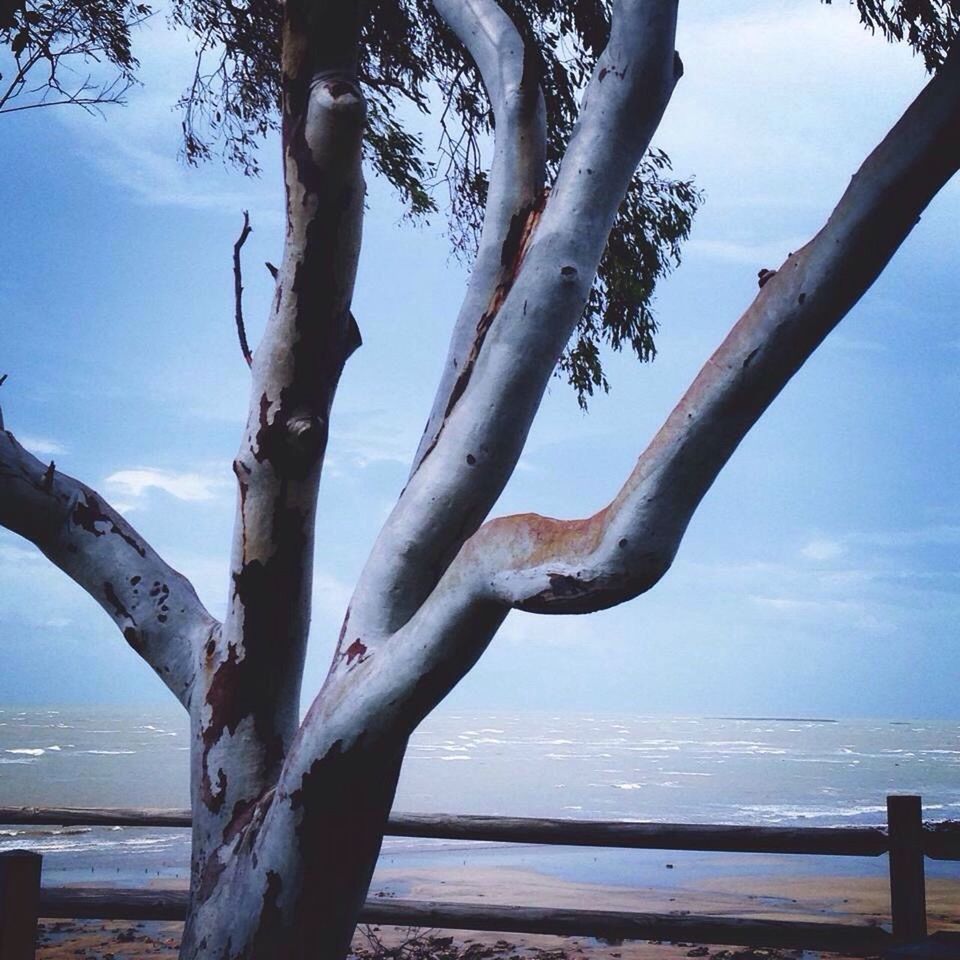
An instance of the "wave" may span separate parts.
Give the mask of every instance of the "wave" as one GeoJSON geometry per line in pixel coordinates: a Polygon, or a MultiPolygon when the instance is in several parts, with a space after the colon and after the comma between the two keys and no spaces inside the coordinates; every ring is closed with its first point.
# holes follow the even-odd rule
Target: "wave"
{"type": "Polygon", "coordinates": [[[29,827],[21,829],[0,829],[0,837],[20,837],[24,838],[56,836],[71,836],[90,834],[93,828],[87,827],[73,827],[41,829],[29,827]]]}
{"type": "Polygon", "coordinates": [[[886,806],[866,804],[861,805],[821,807],[794,805],[766,804],[754,804],[738,807],[741,813],[757,814],[766,821],[778,822],[811,819],[847,819],[877,815],[886,815],[886,806]]]}

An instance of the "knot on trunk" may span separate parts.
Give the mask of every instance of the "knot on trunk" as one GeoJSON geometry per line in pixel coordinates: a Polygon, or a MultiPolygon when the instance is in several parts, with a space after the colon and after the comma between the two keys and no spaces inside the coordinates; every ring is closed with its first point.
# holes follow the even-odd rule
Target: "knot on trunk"
{"type": "Polygon", "coordinates": [[[288,441],[294,453],[310,460],[319,453],[323,444],[325,433],[325,420],[320,416],[308,414],[295,414],[286,423],[288,441]]]}
{"type": "Polygon", "coordinates": [[[334,124],[342,133],[353,127],[360,136],[366,119],[366,101],[356,78],[339,71],[328,71],[316,74],[310,82],[310,92],[307,111],[307,140],[313,145],[315,135],[329,132],[327,124],[334,124]]]}
{"type": "Polygon", "coordinates": [[[270,417],[272,403],[266,393],[261,397],[259,427],[252,451],[258,463],[268,462],[278,475],[292,477],[305,477],[316,464],[325,447],[327,435],[327,421],[323,416],[313,413],[300,404],[294,406],[294,402],[285,389],[280,396],[279,406],[270,417]]]}

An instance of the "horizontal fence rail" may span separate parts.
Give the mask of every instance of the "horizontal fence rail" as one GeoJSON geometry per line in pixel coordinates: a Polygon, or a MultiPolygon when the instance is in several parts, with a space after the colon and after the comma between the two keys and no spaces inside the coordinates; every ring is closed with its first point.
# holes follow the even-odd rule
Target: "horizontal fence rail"
{"type": "MultiPolygon", "coordinates": [[[[879,927],[791,921],[764,921],[683,915],[581,910],[486,904],[482,905],[403,900],[368,899],[360,915],[361,923],[433,928],[598,937],[609,940],[664,940],[745,946],[757,946],[819,950],[867,955],[876,954],[895,944],[891,934],[879,927]]],[[[40,915],[51,918],[183,920],[187,914],[187,891],[116,890],[111,888],[49,888],[41,892],[40,915]]]]}
{"type": "MultiPolygon", "coordinates": [[[[898,944],[925,942],[926,932],[924,857],[960,861],[960,822],[924,824],[919,796],[887,797],[887,827],[767,827],[394,813],[385,832],[391,836],[528,844],[721,852],[875,857],[889,855],[892,932],[875,925],[761,920],[705,916],[446,903],[378,898],[366,901],[360,921],[375,924],[597,937],[613,941],[632,939],[819,950],[866,956],[880,954],[898,944]]],[[[59,919],[182,920],[187,915],[187,891],[81,887],[39,888],[39,855],[11,850],[0,854],[0,956],[9,960],[5,948],[40,916],[59,919]],[[17,930],[10,929],[15,914],[3,908],[3,899],[24,883],[14,877],[33,877],[35,910],[30,919],[17,909],[17,930]]],[[[188,829],[192,817],[187,810],[153,809],[0,807],[0,824],[28,826],[109,826],[188,829]]]]}
{"type": "MultiPolygon", "coordinates": [[[[467,815],[394,813],[388,821],[386,834],[391,836],[455,840],[640,849],[686,850],[690,851],[848,856],[879,856],[889,852],[890,842],[886,827],[771,827],[579,820],[556,818],[519,818],[467,815]]],[[[192,820],[189,810],[163,809],[0,807],[0,823],[11,825],[170,827],[190,828],[192,820]]],[[[923,854],[934,859],[960,860],[960,822],[925,825],[922,835],[923,854]]]]}

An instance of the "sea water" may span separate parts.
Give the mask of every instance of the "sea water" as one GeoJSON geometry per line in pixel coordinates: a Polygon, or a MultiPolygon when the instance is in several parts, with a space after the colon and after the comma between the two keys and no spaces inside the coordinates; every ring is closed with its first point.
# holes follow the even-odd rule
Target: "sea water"
{"type": "MultiPolygon", "coordinates": [[[[668,822],[822,826],[883,824],[887,794],[920,793],[926,820],[960,819],[960,723],[937,721],[906,722],[783,718],[648,718],[632,716],[439,712],[427,719],[411,740],[396,797],[396,811],[668,822]]],[[[0,806],[188,807],[189,741],[185,716],[163,710],[61,708],[0,708],[0,806]]],[[[188,877],[189,832],[172,829],[0,826],[0,849],[27,848],[43,853],[46,882],[129,882],[188,877]]],[[[604,851],[386,838],[381,863],[390,866],[460,863],[519,866],[574,879],[620,883],[665,858],[662,851],[604,851]]],[[[832,872],[883,872],[883,859],[779,857],[793,872],[822,871],[827,858],[832,872]]],[[[722,857],[724,873],[757,870],[758,856],[722,857]]],[[[670,853],[671,862],[709,867],[719,855],[670,853]]],[[[927,872],[958,875],[957,865],[929,862],[927,872]]],[[[659,875],[658,883],[685,873],[659,875]]]]}

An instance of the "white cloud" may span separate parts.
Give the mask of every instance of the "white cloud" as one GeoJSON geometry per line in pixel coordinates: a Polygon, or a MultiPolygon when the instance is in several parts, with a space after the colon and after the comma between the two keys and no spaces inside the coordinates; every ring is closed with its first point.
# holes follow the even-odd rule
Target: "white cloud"
{"type": "MultiPolygon", "coordinates": [[[[190,502],[216,500],[224,490],[232,486],[231,482],[225,477],[189,472],[180,472],[144,467],[131,469],[118,471],[105,478],[106,485],[126,497],[141,498],[151,489],[160,490],[180,500],[190,502]]],[[[127,510],[131,509],[133,504],[126,503],[127,510]]]]}
{"type": "Polygon", "coordinates": [[[805,620],[825,623],[832,631],[843,626],[859,631],[875,634],[888,635],[896,633],[898,629],[898,610],[872,600],[855,600],[824,597],[814,598],[779,596],[750,595],[750,602],[776,616],[782,616],[792,623],[805,620]]]}
{"type": "Polygon", "coordinates": [[[52,439],[38,436],[18,433],[17,438],[21,445],[36,456],[47,456],[62,455],[67,453],[67,447],[59,442],[52,439]]]}
{"type": "Polygon", "coordinates": [[[815,539],[806,544],[801,550],[801,554],[806,558],[815,561],[823,561],[835,559],[840,556],[845,552],[844,546],[840,543],[834,540],[822,539],[815,539]]]}
{"type": "Polygon", "coordinates": [[[706,257],[724,262],[773,269],[777,268],[786,260],[788,253],[800,248],[804,241],[798,237],[754,242],[738,242],[726,239],[708,239],[694,238],[688,244],[686,249],[691,252],[699,253],[706,257]]]}

